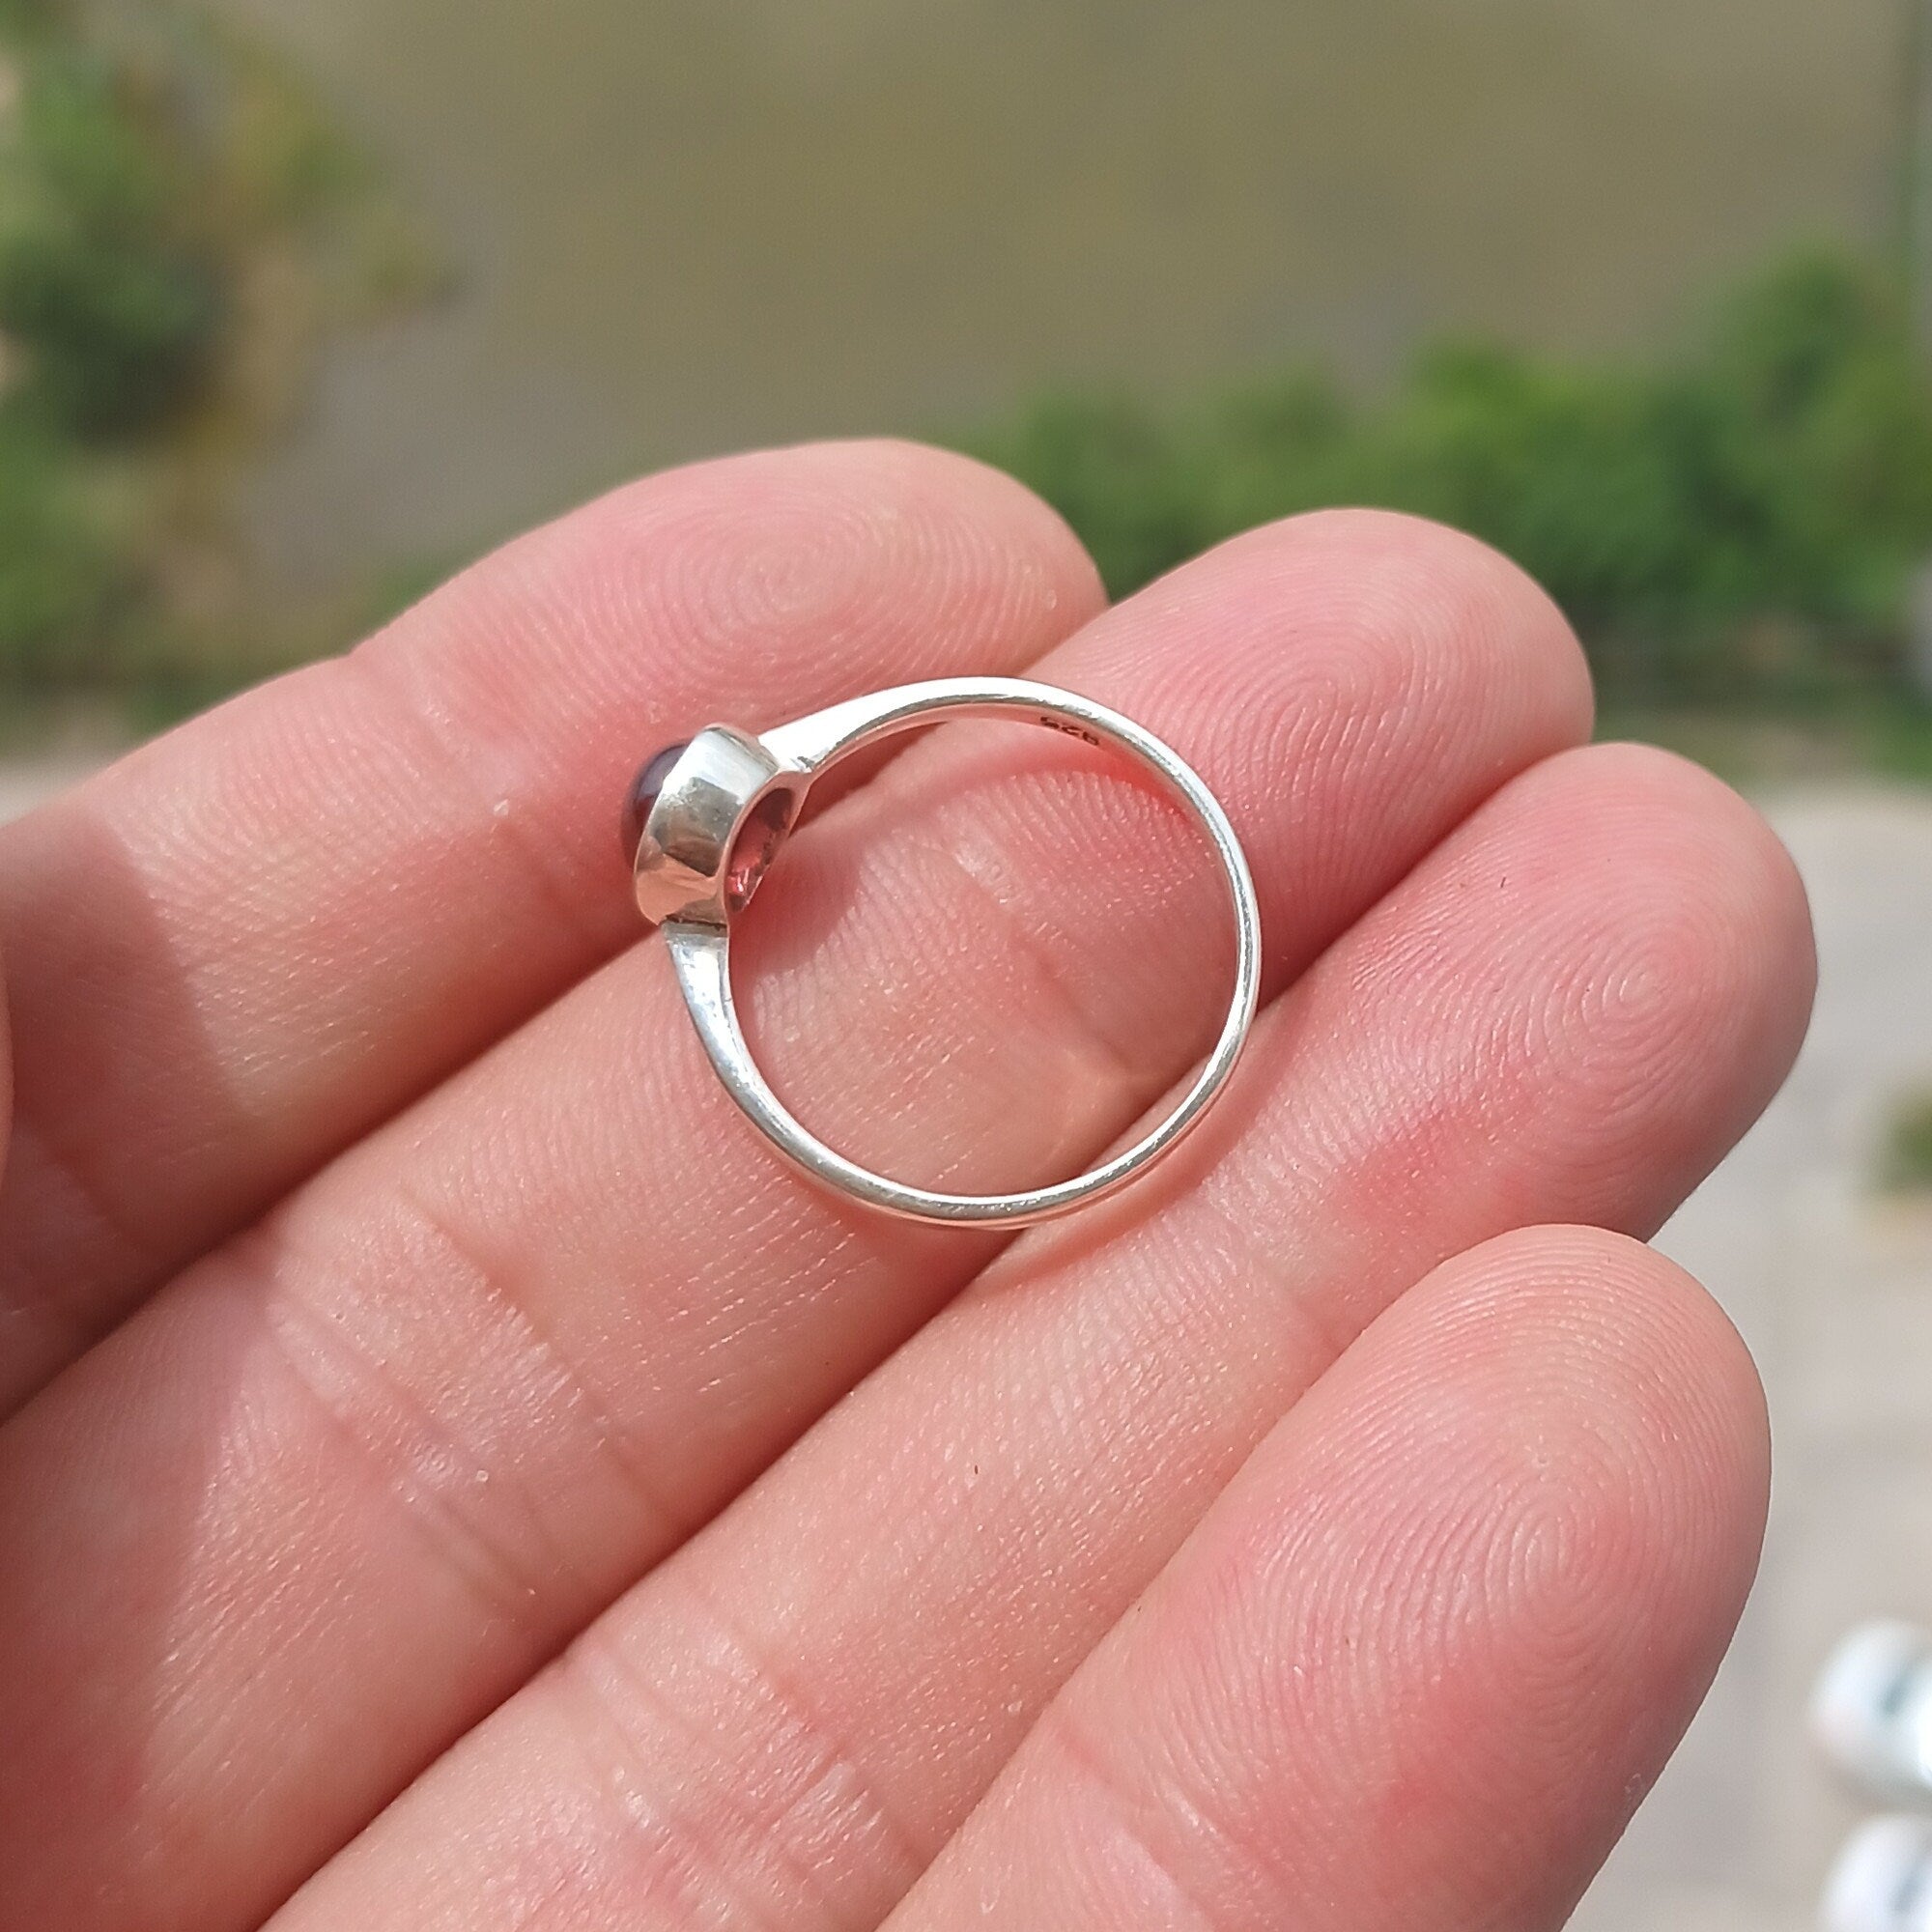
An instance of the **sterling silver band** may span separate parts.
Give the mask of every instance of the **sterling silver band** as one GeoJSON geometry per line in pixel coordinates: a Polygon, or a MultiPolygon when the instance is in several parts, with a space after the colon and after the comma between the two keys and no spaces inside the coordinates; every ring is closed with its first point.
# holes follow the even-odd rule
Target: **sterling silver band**
{"type": "Polygon", "coordinates": [[[737,1105],[793,1165],[820,1183],[891,1214],[929,1223],[1026,1225],[1062,1214],[1122,1189],[1179,1143],[1195,1126],[1228,1082],[1247,1040],[1259,995],[1260,916],[1250,871],[1228,815],[1206,784],[1173,750],[1131,720],[1076,694],[1021,679],[960,677],[915,684],[856,698],[754,736],[717,724],[653,763],[667,768],[637,827],[634,880],[639,910],[662,926],[687,1005],[714,1068],[737,1105]],[[837,760],[880,738],[948,719],[1011,716],[1126,753],[1148,766],[1206,833],[1231,894],[1236,950],[1233,997],[1218,1040],[1191,1085],[1169,1114],[1134,1144],[1079,1177],[1022,1192],[983,1196],[948,1194],[897,1181],[859,1166],[813,1137],[777,1097],[751,1056],[735,1009],[729,967],[730,923],[777,854],[813,781],[837,760]]]}

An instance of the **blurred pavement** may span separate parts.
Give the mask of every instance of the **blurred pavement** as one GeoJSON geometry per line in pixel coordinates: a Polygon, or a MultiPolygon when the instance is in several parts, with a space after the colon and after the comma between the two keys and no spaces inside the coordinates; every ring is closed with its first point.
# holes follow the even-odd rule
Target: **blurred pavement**
{"type": "Polygon", "coordinates": [[[1813,1926],[1822,1879],[1837,1847],[1863,1810],[1816,1762],[1804,1733],[1804,1709],[1817,1665],[1851,1623],[1884,1612],[1932,1626],[1932,1207],[1875,1199],[1869,1179],[1891,1096],[1932,1083],[1932,795],[1842,790],[1789,796],[1768,808],[1807,879],[1820,934],[1821,986],[1814,1027],[1793,1078],[1762,1122],[1672,1222],[1658,1243],[1712,1288],[1749,1341],[1769,1388],[1776,1450],[1773,1516],[1763,1571],[1736,1646],[1690,1737],[1573,1923],[1581,1932],[1793,1932],[1813,1926]]]}

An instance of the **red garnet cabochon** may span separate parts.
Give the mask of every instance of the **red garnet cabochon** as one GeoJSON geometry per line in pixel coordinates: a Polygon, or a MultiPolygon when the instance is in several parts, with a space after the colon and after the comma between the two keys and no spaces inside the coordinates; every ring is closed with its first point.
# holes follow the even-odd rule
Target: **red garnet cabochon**
{"type": "Polygon", "coordinates": [[[687,749],[690,741],[681,741],[668,746],[657,752],[639,768],[625,796],[621,818],[623,857],[627,866],[634,865],[649,814],[665,782],[678,759],[687,749]]]}

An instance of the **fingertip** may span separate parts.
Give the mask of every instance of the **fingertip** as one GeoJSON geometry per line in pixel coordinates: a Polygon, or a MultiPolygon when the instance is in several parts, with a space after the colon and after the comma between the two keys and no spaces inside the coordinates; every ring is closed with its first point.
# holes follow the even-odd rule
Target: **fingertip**
{"type": "MultiPolygon", "coordinates": [[[[1529,1639],[1549,1640],[1576,1668],[1578,1692],[1599,1672],[1605,1645],[1634,1640],[1652,1668],[1665,1673],[1673,1642],[1690,1642],[1669,1687],[1680,1704],[1697,1671],[1713,1667],[1753,1573],[1768,1500],[1769,1436],[1762,1388],[1745,1343],[1715,1299],[1682,1268],[1635,1239],[1596,1226],[1518,1229],[1446,1261],[1383,1315],[1287,1422],[1280,1464],[1298,1488],[1349,1485],[1357,1500],[1334,1537],[1376,1566],[1407,1551],[1379,1610],[1391,1642],[1474,1644],[1489,1662],[1520,1672],[1529,1639]],[[1448,1631],[1415,1603],[1455,1575],[1467,1586],[1461,1632],[1448,1631]]],[[[1426,1674],[1442,1660],[1416,1656],[1426,1674]]]]}
{"type": "Polygon", "coordinates": [[[1499,551],[1447,526],[1397,512],[1344,507],[1304,513],[1236,535],[1129,600],[1164,613],[1173,607],[1212,607],[1214,652],[1204,654],[1203,669],[1211,672],[1215,658],[1232,658],[1238,668],[1245,650],[1293,651],[1318,668],[1351,660],[1380,665],[1388,682],[1387,701],[1426,707],[1432,695],[1448,683],[1472,734],[1519,713],[1534,715],[1544,752],[1583,743],[1593,727],[1594,700],[1588,663],[1569,620],[1541,585],[1499,551]]]}
{"type": "Polygon", "coordinates": [[[1733,1086],[1719,1154],[1755,1120],[1788,1074],[1808,1028],[1816,981],[1816,954],[1807,894],[1789,852],[1757,809],[1707,770],[1667,751],[1637,744],[1611,744],[1576,754],[1597,787],[1606,847],[1623,841],[1635,862],[1646,862],[1659,897],[1659,932],[1676,937],[1675,955],[1690,983],[1677,1046],[1690,1059],[1728,1039],[1741,1076],[1733,1086]]]}
{"type": "MultiPolygon", "coordinates": [[[[1445,848],[1435,881],[1440,908],[1427,941],[1437,955],[1507,972],[1533,994],[1514,1022],[1484,1104],[1492,1111],[1544,1101],[1558,1111],[1547,1129],[1552,1144],[1589,1150],[1573,1174],[1570,1213],[1647,1236],[1757,1117],[1788,1073],[1807,1027],[1816,970],[1805,894],[1787,853],[1754,809],[1700,768],[1650,747],[1598,744],[1550,756],[1506,788],[1464,838],[1445,848]]],[[[1416,1031],[1449,1033],[1455,1015],[1432,1009],[1414,1021],[1416,1031]]],[[[1467,997],[1460,974],[1439,977],[1440,1000],[1467,997]]]]}
{"type": "Polygon", "coordinates": [[[1815,946],[1807,891],[1791,854],[1760,809],[1706,768],[1665,748],[1631,741],[1611,741],[1589,747],[1588,759],[1606,793],[1605,808],[1634,823],[1647,816],[1675,831],[1675,847],[1684,854],[1699,890],[1726,895],[1736,908],[1740,923],[1756,937],[1758,954],[1784,983],[1788,996],[1782,1017],[1797,1031],[1789,1045],[1794,1056],[1807,1017],[1816,980],[1815,946]]]}
{"type": "Polygon", "coordinates": [[[1021,484],[972,458],[896,440],[816,443],[716,458],[630,482],[515,541],[463,573],[365,648],[420,660],[432,627],[441,651],[464,649],[480,658],[513,643],[516,680],[527,684],[531,640],[552,639],[556,668],[634,701],[644,672],[672,686],[745,677],[746,658],[765,649],[791,661],[806,639],[822,665],[828,693],[859,676],[871,686],[891,679],[881,649],[916,611],[923,635],[900,643],[903,676],[930,675],[949,655],[932,638],[956,629],[960,666],[1017,671],[1104,606],[1096,570],[1065,523],[1021,484]]]}
{"type": "Polygon", "coordinates": [[[908,492],[978,510],[987,527],[1009,529],[1014,548],[1029,560],[1044,607],[1067,617],[1061,628],[1067,631],[1102,611],[1108,602],[1098,568],[1064,514],[1009,472],[968,454],[907,439],[881,438],[818,446],[876,465],[885,476],[901,478],[908,492]]]}
{"type": "MultiPolygon", "coordinates": [[[[1768,1503],[1771,1435],[1762,1384],[1749,1350],[1723,1308],[1703,1285],[1677,1264],[1629,1235],[1591,1225],[1555,1225],[1516,1230],[1482,1244],[1445,1265],[1419,1293],[1413,1319],[1427,1320],[1434,1303],[1443,1314],[1439,1344],[1450,1350],[1492,1335],[1524,1380],[1503,1406],[1542,1405],[1612,1451],[1639,1488],[1652,1456],[1670,1461],[1653,1499],[1690,1501],[1708,1513],[1714,1554],[1743,1566],[1747,1581],[1768,1503]]],[[[1682,1538],[1665,1532],[1659,1543],[1682,1550],[1682,1538]]]]}
{"type": "Polygon", "coordinates": [[[1719,1308],[1684,1270],[1632,1239],[1595,1227],[1546,1227],[1505,1235],[1442,1264],[1379,1320],[1265,1444],[1213,1516],[1139,1651],[1142,1702],[1158,1683],[1176,1709],[1209,1714],[1187,1749],[1221,1791],[1239,1795],[1214,1821],[1289,1897],[1312,1893],[1350,1900],[1335,1924],[1406,1922],[1428,1898],[1457,1923],[1556,1924],[1674,1746],[1723,1654],[1756,1567],[1769,1488],[1763,1397],[1747,1350],[1719,1308]]]}

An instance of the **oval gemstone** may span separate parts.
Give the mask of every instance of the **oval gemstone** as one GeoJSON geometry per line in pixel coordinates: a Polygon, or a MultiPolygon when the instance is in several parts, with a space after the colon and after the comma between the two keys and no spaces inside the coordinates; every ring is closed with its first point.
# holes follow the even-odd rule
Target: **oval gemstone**
{"type": "Polygon", "coordinates": [[[681,755],[688,748],[690,741],[678,741],[660,750],[640,766],[625,796],[621,817],[621,832],[624,860],[627,866],[635,864],[647,820],[665,782],[681,755]]]}

